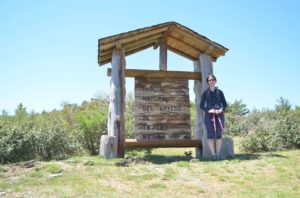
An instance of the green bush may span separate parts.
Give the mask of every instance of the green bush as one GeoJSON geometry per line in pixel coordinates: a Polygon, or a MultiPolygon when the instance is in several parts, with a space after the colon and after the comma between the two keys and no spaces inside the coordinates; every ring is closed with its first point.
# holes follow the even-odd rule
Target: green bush
{"type": "Polygon", "coordinates": [[[126,99],[125,119],[125,138],[135,138],[135,111],[133,94],[131,93],[129,93],[127,98],[126,99]]]}
{"type": "Polygon", "coordinates": [[[42,158],[47,160],[55,158],[58,159],[62,158],[68,155],[73,154],[80,150],[80,145],[79,145],[75,135],[70,134],[70,133],[66,127],[60,123],[45,120],[45,121],[39,123],[34,130],[34,134],[35,140],[34,144],[36,153],[36,155],[42,158]]]}
{"type": "Polygon", "coordinates": [[[0,121],[0,161],[1,163],[14,162],[18,161],[31,159],[35,157],[34,148],[34,140],[35,138],[33,132],[32,134],[33,124],[28,122],[22,123],[13,123],[4,121],[0,121]]]}
{"type": "Polygon", "coordinates": [[[38,121],[26,120],[18,122],[4,121],[0,121],[0,162],[2,163],[15,162],[37,158],[45,159],[47,160],[55,158],[59,158],[63,157],[67,155],[73,154],[80,149],[80,146],[75,138],[71,136],[67,129],[60,123],[56,123],[50,120],[44,119],[39,119],[38,121]]]}
{"type": "Polygon", "coordinates": [[[284,150],[291,149],[299,147],[300,137],[300,118],[296,116],[295,112],[291,111],[286,111],[278,113],[278,121],[274,130],[272,134],[273,138],[271,139],[274,141],[271,141],[273,146],[278,150],[284,150]]]}
{"type": "Polygon", "coordinates": [[[96,155],[99,153],[100,143],[100,139],[101,135],[105,134],[107,130],[107,110],[103,108],[103,111],[98,110],[94,110],[79,112],[77,115],[77,120],[79,124],[81,133],[82,135],[82,141],[83,147],[87,149],[90,153],[92,155],[96,155]]]}
{"type": "Polygon", "coordinates": [[[255,112],[254,120],[256,120],[255,125],[251,127],[251,131],[244,139],[241,144],[242,150],[251,152],[272,151],[276,151],[300,148],[300,119],[299,114],[292,110],[285,109],[277,112],[260,112],[262,113],[255,112]]]}

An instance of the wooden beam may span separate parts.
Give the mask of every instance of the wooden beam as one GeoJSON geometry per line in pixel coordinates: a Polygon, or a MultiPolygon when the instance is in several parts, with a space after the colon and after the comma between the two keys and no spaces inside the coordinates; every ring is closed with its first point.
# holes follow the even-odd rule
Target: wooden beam
{"type": "Polygon", "coordinates": [[[228,52],[228,49],[212,41],[204,36],[198,34],[191,31],[184,27],[176,25],[176,31],[180,32],[185,35],[189,37],[189,38],[194,40],[198,43],[201,43],[203,45],[212,45],[216,48],[220,50],[222,53],[223,56],[227,50],[228,52]],[[200,38],[198,39],[195,38],[200,38]],[[198,40],[200,39],[201,39],[202,40],[198,40]],[[225,52],[223,51],[226,50],[225,52]]]}
{"type": "MultiPolygon", "coordinates": [[[[199,61],[201,69],[202,79],[202,93],[206,90],[207,90],[209,86],[206,80],[207,75],[209,74],[213,74],[213,65],[211,59],[211,57],[205,54],[201,54],[199,57],[199,61]]],[[[203,158],[207,159],[210,157],[211,153],[208,143],[207,136],[207,131],[206,127],[204,123],[204,111],[200,109],[200,122],[202,122],[201,126],[202,134],[202,145],[203,143],[202,156],[203,158]]]]}
{"type": "Polygon", "coordinates": [[[135,53],[142,50],[149,48],[147,47],[152,47],[158,40],[163,35],[155,35],[150,38],[146,39],[142,39],[142,40],[137,42],[128,44],[124,46],[125,52],[126,55],[135,53]]]}
{"type": "Polygon", "coordinates": [[[123,38],[119,38],[121,39],[116,38],[116,40],[112,40],[111,42],[106,43],[99,41],[99,47],[101,51],[109,49],[115,47],[115,41],[117,40],[124,44],[137,41],[145,37],[151,36],[154,35],[159,34],[168,30],[168,27],[163,27],[155,30],[151,30],[147,32],[143,32],[136,35],[129,35],[129,37],[123,38]]]}
{"type": "Polygon", "coordinates": [[[176,49],[170,46],[168,46],[168,49],[173,52],[190,60],[193,61],[197,60],[197,58],[193,57],[191,57],[191,56],[184,53],[180,51],[179,51],[176,49]]]}
{"type": "Polygon", "coordinates": [[[176,140],[142,140],[130,139],[126,139],[125,142],[125,149],[132,148],[172,148],[191,147],[197,147],[201,148],[202,146],[202,142],[197,139],[176,140]]]}
{"type": "Polygon", "coordinates": [[[159,44],[160,48],[159,53],[160,53],[159,64],[159,69],[163,71],[167,71],[167,42],[166,35],[165,35],[160,39],[159,44]]]}
{"type": "MultiPolygon", "coordinates": [[[[127,56],[135,53],[146,49],[153,46],[154,45],[154,41],[149,41],[145,43],[142,44],[144,45],[138,46],[130,46],[130,48],[125,49],[125,55],[127,56]]],[[[100,62],[101,60],[100,64],[102,65],[111,61],[111,54],[106,54],[108,55],[102,56],[100,58],[100,62]]]]}
{"type": "Polygon", "coordinates": [[[125,55],[128,56],[130,55],[138,52],[144,50],[153,46],[154,44],[155,43],[150,43],[144,46],[138,47],[140,48],[133,49],[130,51],[125,52],[125,55]]]}
{"type": "MultiPolygon", "coordinates": [[[[195,131],[195,135],[198,140],[201,141],[202,141],[203,132],[202,128],[204,124],[203,121],[203,112],[201,109],[199,104],[200,104],[202,92],[202,82],[199,80],[194,80],[194,84],[195,102],[196,106],[195,104],[196,113],[195,131]]],[[[198,61],[194,61],[194,71],[196,72],[200,72],[201,70],[200,62],[198,61]]],[[[202,156],[202,148],[196,148],[196,157],[199,158],[202,156]]]]}
{"type": "Polygon", "coordinates": [[[201,51],[181,41],[177,39],[170,36],[168,38],[168,46],[174,47],[172,46],[177,45],[181,46],[187,50],[184,51],[188,51],[192,53],[194,55],[190,55],[193,57],[197,57],[201,52],[201,51]]]}
{"type": "MultiPolygon", "coordinates": [[[[125,72],[125,77],[133,77],[152,78],[167,78],[184,79],[197,80],[201,80],[201,72],[191,72],[173,71],[167,71],[149,70],[144,70],[130,69],[126,69],[125,72]]],[[[107,71],[107,76],[111,76],[111,68],[108,68],[107,71]]]]}
{"type": "MultiPolygon", "coordinates": [[[[153,43],[153,44],[159,40],[162,36],[162,34],[157,34],[155,35],[154,35],[141,39],[138,41],[131,43],[124,44],[121,46],[125,49],[125,53],[128,52],[132,51],[143,46],[147,46],[148,44],[153,43]]],[[[101,59],[102,59],[108,56],[111,56],[112,52],[112,48],[107,50],[99,52],[101,59]]]]}

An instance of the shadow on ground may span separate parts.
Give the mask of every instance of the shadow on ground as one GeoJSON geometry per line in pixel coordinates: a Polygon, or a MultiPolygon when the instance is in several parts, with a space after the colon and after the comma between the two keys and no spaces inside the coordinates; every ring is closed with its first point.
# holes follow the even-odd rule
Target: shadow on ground
{"type": "Polygon", "coordinates": [[[148,162],[155,164],[166,164],[174,162],[183,161],[189,162],[192,158],[184,156],[172,156],[156,155],[150,155],[143,158],[143,159],[148,162]]]}
{"type": "MultiPolygon", "coordinates": [[[[173,156],[155,155],[151,155],[144,157],[143,160],[154,164],[166,164],[174,162],[183,161],[189,162],[192,158],[185,156],[173,156]]],[[[231,161],[234,160],[244,161],[261,159],[263,156],[266,157],[272,157],[283,158],[287,158],[286,156],[278,154],[274,154],[270,153],[266,154],[252,153],[241,153],[239,154],[235,154],[235,157],[233,158],[228,158],[227,160],[231,161]]],[[[211,160],[208,160],[202,159],[199,161],[203,162],[207,162],[211,160]]]]}

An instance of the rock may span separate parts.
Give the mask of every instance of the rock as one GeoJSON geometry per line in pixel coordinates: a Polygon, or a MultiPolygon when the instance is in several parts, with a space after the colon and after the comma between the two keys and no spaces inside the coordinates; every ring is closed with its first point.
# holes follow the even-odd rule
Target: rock
{"type": "Polygon", "coordinates": [[[96,164],[92,161],[88,160],[89,161],[85,161],[83,164],[86,166],[92,166],[96,164]]]}
{"type": "Polygon", "coordinates": [[[197,159],[192,159],[188,162],[194,163],[192,162],[199,162],[201,160],[197,159]]]}
{"type": "Polygon", "coordinates": [[[49,178],[59,177],[63,176],[63,173],[56,173],[58,174],[53,174],[49,175],[49,178]]]}
{"type": "Polygon", "coordinates": [[[220,154],[219,158],[222,160],[229,158],[233,158],[234,156],[234,143],[232,138],[229,138],[227,137],[222,139],[222,145],[220,154]]]}
{"type": "Polygon", "coordinates": [[[15,176],[11,176],[13,177],[8,178],[13,182],[19,179],[19,177],[15,176]]]}
{"type": "Polygon", "coordinates": [[[117,162],[114,164],[117,166],[128,167],[129,165],[127,161],[125,160],[121,160],[123,161],[117,162]]]}
{"type": "Polygon", "coordinates": [[[0,190],[0,196],[5,196],[6,194],[7,193],[3,191],[1,192],[0,190]]]}
{"type": "Polygon", "coordinates": [[[115,165],[117,166],[121,166],[128,167],[129,165],[134,163],[135,164],[144,164],[146,163],[143,159],[136,156],[132,156],[134,157],[128,157],[119,162],[116,162],[115,165]]]}
{"type": "Polygon", "coordinates": [[[31,161],[24,162],[22,166],[22,167],[27,168],[31,168],[35,166],[35,161],[37,160],[29,160],[31,161]]]}
{"type": "Polygon", "coordinates": [[[116,158],[117,154],[117,140],[116,136],[101,135],[100,146],[100,156],[102,156],[106,159],[109,159],[116,158]]]}
{"type": "Polygon", "coordinates": [[[67,163],[78,163],[80,161],[74,160],[66,160],[67,163]]]}

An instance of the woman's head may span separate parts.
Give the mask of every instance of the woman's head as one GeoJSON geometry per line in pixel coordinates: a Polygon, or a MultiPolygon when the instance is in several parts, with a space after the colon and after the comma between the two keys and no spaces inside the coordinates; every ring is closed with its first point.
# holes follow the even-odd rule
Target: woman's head
{"type": "Polygon", "coordinates": [[[212,74],[208,74],[207,78],[206,79],[209,86],[212,87],[213,86],[214,87],[217,80],[216,77],[212,74]]]}

